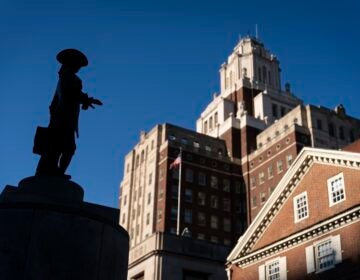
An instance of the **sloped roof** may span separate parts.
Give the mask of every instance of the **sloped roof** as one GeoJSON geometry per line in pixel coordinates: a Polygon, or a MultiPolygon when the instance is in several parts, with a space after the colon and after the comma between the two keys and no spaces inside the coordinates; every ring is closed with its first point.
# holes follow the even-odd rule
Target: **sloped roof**
{"type": "Polygon", "coordinates": [[[276,215],[281,209],[287,199],[310,167],[314,163],[318,163],[327,165],[344,166],[352,168],[360,168],[360,154],[356,153],[332,150],[312,148],[304,148],[300,153],[278,184],[274,191],[246,231],[239,239],[237,244],[228,256],[227,261],[232,262],[238,259],[246,256],[252,253],[252,250],[257,242],[269,226],[276,215]]]}

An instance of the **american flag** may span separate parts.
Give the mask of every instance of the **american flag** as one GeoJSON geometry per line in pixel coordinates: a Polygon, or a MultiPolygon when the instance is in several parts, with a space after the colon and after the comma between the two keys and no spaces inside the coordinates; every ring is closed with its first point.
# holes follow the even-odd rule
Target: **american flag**
{"type": "Polygon", "coordinates": [[[170,164],[170,169],[174,169],[179,167],[181,163],[181,153],[179,153],[179,154],[175,160],[170,164]]]}

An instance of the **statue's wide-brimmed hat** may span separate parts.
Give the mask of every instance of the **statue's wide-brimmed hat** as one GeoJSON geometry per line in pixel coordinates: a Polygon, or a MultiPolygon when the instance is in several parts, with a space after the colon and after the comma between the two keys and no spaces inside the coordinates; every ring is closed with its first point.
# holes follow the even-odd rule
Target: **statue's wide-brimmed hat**
{"type": "Polygon", "coordinates": [[[88,65],[88,60],[86,56],[81,51],[74,49],[64,49],[57,54],[56,58],[61,64],[66,65],[74,65],[83,67],[88,65]]]}

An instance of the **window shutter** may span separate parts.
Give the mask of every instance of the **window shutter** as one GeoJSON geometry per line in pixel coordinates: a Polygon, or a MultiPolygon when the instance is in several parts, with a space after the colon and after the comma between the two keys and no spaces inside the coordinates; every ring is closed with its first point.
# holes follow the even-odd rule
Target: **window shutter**
{"type": "Polygon", "coordinates": [[[331,242],[332,240],[332,246],[334,251],[335,259],[335,264],[340,263],[341,263],[342,259],[341,242],[341,240],[340,235],[335,235],[337,236],[333,236],[331,242]]]}
{"type": "Polygon", "coordinates": [[[314,272],[315,270],[314,250],[314,248],[313,246],[310,246],[306,247],[306,258],[307,272],[308,274],[314,272]]]}
{"type": "Polygon", "coordinates": [[[280,279],[282,280],[286,280],[287,278],[287,272],[286,261],[286,257],[281,257],[279,260],[280,275],[280,279]]]}
{"type": "Polygon", "coordinates": [[[265,280],[265,267],[266,266],[262,265],[258,267],[259,275],[259,280],[265,280]]]}

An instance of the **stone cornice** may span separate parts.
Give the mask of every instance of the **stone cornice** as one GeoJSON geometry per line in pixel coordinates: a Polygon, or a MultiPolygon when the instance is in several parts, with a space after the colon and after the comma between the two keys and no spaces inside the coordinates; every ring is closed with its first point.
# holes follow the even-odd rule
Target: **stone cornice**
{"type": "Polygon", "coordinates": [[[283,251],[290,249],[305,242],[327,233],[337,230],[348,225],[359,221],[360,217],[360,205],[350,210],[340,214],[332,218],[313,226],[270,245],[260,249],[252,253],[236,259],[231,262],[241,267],[247,266],[253,263],[261,260],[283,251]]]}
{"type": "Polygon", "coordinates": [[[313,163],[340,166],[351,168],[360,168],[360,154],[340,151],[320,149],[310,148],[304,148],[300,153],[292,165],[280,181],[275,190],[247,230],[239,239],[238,243],[228,257],[227,261],[231,262],[235,259],[243,257],[250,254],[252,248],[263,234],[269,225],[280,210],[282,206],[289,197],[297,185],[307,172],[313,163]]]}

